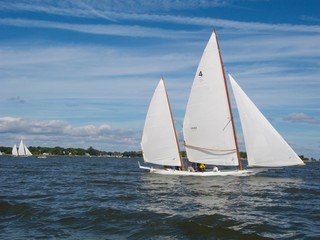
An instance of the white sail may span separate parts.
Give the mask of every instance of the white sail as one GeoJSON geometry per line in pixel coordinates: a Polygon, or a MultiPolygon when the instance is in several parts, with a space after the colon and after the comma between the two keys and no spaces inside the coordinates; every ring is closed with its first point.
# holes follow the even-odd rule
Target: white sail
{"type": "Polygon", "coordinates": [[[19,146],[18,151],[18,155],[21,156],[32,156],[32,154],[23,142],[23,140],[21,140],[19,146]]]}
{"type": "Polygon", "coordinates": [[[238,159],[234,134],[226,86],[223,70],[222,61],[220,57],[218,44],[215,33],[213,32],[203,54],[196,73],[187,106],[183,126],[183,131],[186,149],[189,161],[193,162],[209,164],[224,165],[234,166],[238,165],[238,159]]]}
{"type": "Polygon", "coordinates": [[[177,138],[173,121],[170,107],[165,86],[163,78],[162,80],[161,78],[151,100],[149,107],[146,118],[141,142],[141,146],[143,153],[144,161],[155,164],[173,166],[181,166],[180,155],[177,138]]]}
{"type": "Polygon", "coordinates": [[[24,145],[25,155],[28,156],[32,156],[32,154],[28,148],[27,149],[26,145],[24,145]]]}
{"type": "Polygon", "coordinates": [[[21,156],[25,156],[26,155],[25,152],[23,140],[21,140],[19,146],[18,151],[18,155],[21,156]]]}
{"type": "Polygon", "coordinates": [[[16,144],[15,143],[12,149],[12,155],[14,156],[18,156],[18,152],[16,144]]]}
{"type": "Polygon", "coordinates": [[[249,167],[250,166],[277,167],[295,165],[304,165],[303,161],[299,157],[268,121],[244,92],[232,77],[230,74],[229,77],[235,98],[240,117],[246,148],[249,167]]]}

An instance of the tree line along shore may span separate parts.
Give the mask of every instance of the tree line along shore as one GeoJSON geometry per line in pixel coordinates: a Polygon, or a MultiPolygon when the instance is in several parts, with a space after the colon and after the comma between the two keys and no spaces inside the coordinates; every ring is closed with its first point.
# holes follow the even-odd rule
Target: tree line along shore
{"type": "MultiPolygon", "coordinates": [[[[39,147],[30,146],[28,148],[33,155],[36,156],[46,155],[49,156],[93,156],[126,157],[142,157],[142,153],[138,151],[127,151],[123,152],[113,151],[102,151],[95,149],[92,147],[86,148],[88,149],[80,148],[74,148],[52,147],[43,147],[37,146],[39,147]]],[[[1,146],[0,149],[3,155],[11,155],[12,153],[12,147],[5,147],[1,146]]]]}
{"type": "MultiPolygon", "coordinates": [[[[44,155],[51,156],[90,156],[113,157],[117,157],[138,158],[142,158],[142,151],[126,151],[122,152],[116,151],[101,151],[90,147],[86,149],[82,148],[74,148],[52,147],[44,147],[36,146],[38,147],[31,146],[27,148],[29,149],[33,155],[38,156],[44,155]]],[[[12,147],[6,147],[0,146],[0,152],[4,155],[11,155],[12,151],[12,147]]],[[[304,161],[317,161],[317,159],[306,157],[303,154],[298,156],[304,161]]],[[[244,159],[248,158],[246,152],[240,152],[240,158],[244,159]]],[[[181,151],[182,158],[186,158],[186,151],[181,151]]]]}

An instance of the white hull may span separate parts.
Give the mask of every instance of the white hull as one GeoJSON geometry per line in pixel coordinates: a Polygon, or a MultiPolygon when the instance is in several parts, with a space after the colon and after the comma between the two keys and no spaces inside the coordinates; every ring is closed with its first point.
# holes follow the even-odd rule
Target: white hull
{"type": "Polygon", "coordinates": [[[257,174],[258,173],[263,172],[269,170],[267,169],[255,169],[237,170],[233,170],[215,171],[195,172],[188,171],[184,171],[167,168],[168,169],[163,169],[155,168],[151,167],[141,166],[139,162],[139,168],[142,169],[149,170],[151,174],[152,173],[164,175],[188,176],[197,176],[201,177],[218,176],[252,176],[257,174]]]}

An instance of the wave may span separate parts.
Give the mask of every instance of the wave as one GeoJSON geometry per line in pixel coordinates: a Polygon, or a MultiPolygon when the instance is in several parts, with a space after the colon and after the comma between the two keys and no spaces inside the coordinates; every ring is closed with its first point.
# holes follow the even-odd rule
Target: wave
{"type": "Polygon", "coordinates": [[[30,219],[33,215],[34,217],[34,209],[29,205],[31,204],[23,203],[11,203],[4,201],[0,201],[0,215],[2,219],[10,220],[19,218],[20,219],[30,219]]]}

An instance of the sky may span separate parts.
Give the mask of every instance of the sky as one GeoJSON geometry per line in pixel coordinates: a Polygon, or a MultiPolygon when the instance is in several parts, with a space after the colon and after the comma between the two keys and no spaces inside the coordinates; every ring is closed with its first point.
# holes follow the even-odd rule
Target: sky
{"type": "MultiPolygon", "coordinates": [[[[165,79],[180,142],[183,141],[182,124],[189,93],[200,58],[212,31],[216,29],[226,72],[231,74],[272,124],[299,155],[320,159],[320,1],[314,0],[166,0],[159,1],[155,0],[63,0],[0,0],[0,146],[13,146],[23,138],[27,146],[60,147],[91,147],[107,151],[139,151],[145,117],[153,92],[161,76],[165,79]]],[[[239,143],[241,151],[245,150],[239,118],[233,99],[231,98],[239,143]]]]}

